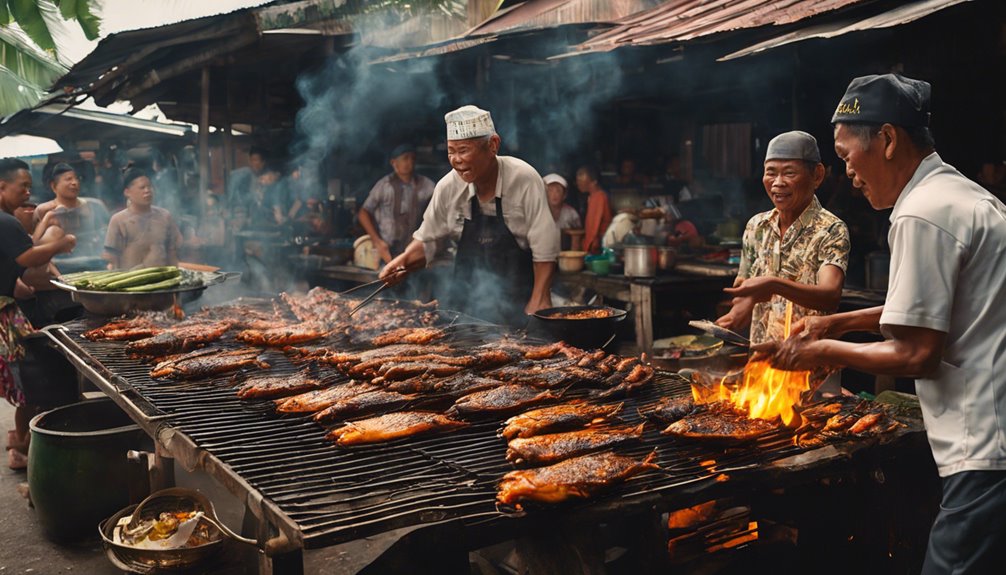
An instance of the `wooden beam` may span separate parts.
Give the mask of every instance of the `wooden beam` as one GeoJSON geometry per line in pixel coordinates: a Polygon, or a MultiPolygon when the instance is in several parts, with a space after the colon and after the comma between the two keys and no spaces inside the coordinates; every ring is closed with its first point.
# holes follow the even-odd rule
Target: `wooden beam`
{"type": "Polygon", "coordinates": [[[209,104],[210,69],[205,66],[202,70],[201,85],[201,104],[199,130],[199,183],[200,187],[198,196],[200,203],[198,212],[201,216],[205,209],[210,184],[209,177],[209,104]]]}

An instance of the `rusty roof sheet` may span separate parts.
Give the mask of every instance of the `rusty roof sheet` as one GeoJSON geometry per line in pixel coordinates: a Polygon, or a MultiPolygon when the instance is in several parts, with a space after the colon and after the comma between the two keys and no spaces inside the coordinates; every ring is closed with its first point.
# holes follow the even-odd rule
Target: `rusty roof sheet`
{"type": "Polygon", "coordinates": [[[628,16],[652,8],[660,3],[660,0],[529,0],[498,12],[466,33],[466,36],[490,34],[519,30],[549,28],[572,24],[597,23],[612,23],[628,16]]]}
{"type": "Polygon", "coordinates": [[[780,0],[776,1],[754,0],[669,0],[654,8],[619,20],[616,27],[580,44],[577,49],[587,51],[608,51],[622,46],[637,45],[650,45],[674,42],[682,42],[718,33],[770,25],[781,26],[795,23],[804,19],[841,9],[868,0],[780,0]]]}

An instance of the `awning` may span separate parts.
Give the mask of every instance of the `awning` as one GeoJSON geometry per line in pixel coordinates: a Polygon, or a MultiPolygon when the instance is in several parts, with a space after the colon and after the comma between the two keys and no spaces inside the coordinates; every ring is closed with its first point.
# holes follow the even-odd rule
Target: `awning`
{"type": "Polygon", "coordinates": [[[657,7],[628,17],[618,22],[616,27],[579,45],[575,49],[581,51],[608,51],[625,46],[655,45],[676,42],[683,42],[718,33],[767,26],[782,26],[865,2],[865,0],[784,0],[768,2],[757,0],[669,0],[657,7]]]}
{"type": "Polygon", "coordinates": [[[718,59],[718,61],[725,61],[751,55],[792,43],[814,38],[833,38],[847,33],[887,28],[912,22],[949,7],[964,3],[971,0],[923,0],[896,8],[878,15],[852,22],[847,21],[822,24],[801,29],[761,42],[718,59]]]}
{"type": "Polygon", "coordinates": [[[65,104],[49,104],[33,110],[25,110],[10,117],[0,126],[0,135],[11,134],[31,134],[65,142],[83,139],[95,139],[95,134],[118,140],[125,143],[147,141],[153,138],[179,139],[191,136],[193,132],[189,125],[180,123],[168,123],[138,118],[123,114],[69,107],[65,104]]]}

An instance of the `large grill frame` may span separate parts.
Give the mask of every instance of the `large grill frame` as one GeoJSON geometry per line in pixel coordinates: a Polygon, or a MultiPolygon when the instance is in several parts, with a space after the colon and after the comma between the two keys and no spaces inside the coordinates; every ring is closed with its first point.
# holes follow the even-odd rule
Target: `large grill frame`
{"type": "MultiPolygon", "coordinates": [[[[86,342],[78,336],[85,326],[80,322],[73,326],[52,326],[44,330],[59,350],[92,382],[128,413],[154,439],[160,454],[178,460],[187,470],[203,470],[239,498],[266,529],[259,529],[258,544],[269,556],[336,544],[405,527],[429,527],[458,522],[468,529],[488,530],[504,538],[523,521],[494,509],[495,482],[509,467],[504,458],[505,442],[495,438],[497,422],[481,422],[459,432],[352,450],[338,450],[323,439],[323,430],[307,418],[276,417],[266,403],[242,401],[216,383],[156,382],[144,376],[148,366],[124,357],[121,343],[86,342]],[[278,454],[295,452],[294,460],[307,466],[308,476],[288,490],[282,487],[289,478],[304,474],[305,468],[292,468],[288,462],[274,463],[278,454]],[[339,511],[313,511],[310,498],[346,496],[339,511]],[[123,365],[96,356],[118,349],[123,365]],[[338,471],[347,468],[354,473],[344,485],[338,482],[338,471]],[[208,416],[214,417],[214,429],[204,430],[197,423],[208,416]],[[361,481],[360,471],[366,469],[381,481],[361,481]],[[194,396],[211,402],[205,408],[195,407],[194,396]],[[277,477],[259,477],[272,469],[282,474],[277,477]],[[254,441],[257,451],[246,453],[248,440],[254,441]],[[237,411],[225,411],[228,401],[238,405],[237,411]],[[303,489],[309,481],[321,488],[303,489]],[[404,492],[407,510],[400,511],[404,492]],[[166,412],[180,406],[184,413],[166,412]],[[425,497],[436,504],[423,504],[425,497]]],[[[779,473],[781,459],[794,469],[813,467],[814,461],[833,463],[880,441],[891,442],[921,428],[911,427],[885,438],[845,443],[840,451],[831,446],[809,452],[792,444],[790,435],[781,431],[759,441],[759,450],[744,448],[725,455],[707,447],[681,444],[659,435],[655,426],[646,431],[644,444],[622,450],[641,457],[657,445],[665,472],[642,474],[598,501],[568,505],[564,510],[601,518],[608,514],[665,510],[690,504],[698,497],[718,493],[718,478],[755,480],[756,472],[779,473]]],[[[680,376],[665,374],[658,383],[629,400],[627,410],[651,403],[664,394],[688,393],[687,384],[680,376]]],[[[553,515],[547,510],[532,510],[525,519],[553,515]]]]}

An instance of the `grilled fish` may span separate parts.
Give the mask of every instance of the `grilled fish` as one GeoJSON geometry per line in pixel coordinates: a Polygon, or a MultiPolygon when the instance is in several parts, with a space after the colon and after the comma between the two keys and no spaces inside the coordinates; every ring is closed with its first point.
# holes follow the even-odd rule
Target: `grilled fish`
{"type": "Polygon", "coordinates": [[[338,384],[322,389],[311,391],[275,401],[277,413],[312,413],[320,411],[334,405],[337,401],[357,395],[374,389],[373,387],[352,382],[338,384]]]}
{"type": "Polygon", "coordinates": [[[192,319],[200,321],[229,321],[234,329],[250,329],[265,330],[278,327],[286,323],[275,310],[271,313],[262,310],[253,305],[237,303],[204,308],[193,315],[192,319]]]}
{"type": "Polygon", "coordinates": [[[83,333],[83,337],[92,341],[106,340],[113,341],[130,341],[152,337],[162,332],[169,323],[167,316],[160,312],[140,315],[135,317],[114,320],[100,327],[83,333]]]}
{"type": "Polygon", "coordinates": [[[322,380],[314,377],[307,371],[301,371],[292,375],[270,375],[266,374],[254,375],[243,381],[241,386],[236,393],[238,397],[248,399],[271,399],[293,395],[321,387],[326,384],[322,380]]]}
{"type": "Polygon", "coordinates": [[[516,465],[547,465],[569,458],[609,448],[630,441],[638,441],[642,436],[644,424],[638,426],[601,430],[581,430],[514,439],[509,441],[506,457],[509,462],[516,465]]]}
{"type": "Polygon", "coordinates": [[[269,364],[258,359],[260,350],[252,348],[244,348],[236,350],[226,350],[218,349],[202,350],[172,357],[157,364],[150,372],[151,378],[192,379],[206,377],[234,371],[246,367],[258,367],[264,369],[270,368],[269,364]]]}
{"type": "Polygon", "coordinates": [[[469,373],[465,373],[443,378],[427,378],[423,377],[413,378],[404,381],[388,382],[385,388],[390,391],[401,393],[432,394],[442,394],[452,396],[459,396],[496,387],[502,384],[498,380],[482,377],[469,373]]]}
{"type": "Polygon", "coordinates": [[[519,385],[503,385],[498,387],[472,393],[459,398],[447,412],[451,414],[495,413],[511,411],[553,399],[558,399],[561,394],[548,390],[542,390],[531,386],[519,385]]]}
{"type": "Polygon", "coordinates": [[[656,420],[667,424],[672,423],[692,413],[696,408],[692,395],[683,395],[676,397],[663,397],[657,404],[645,409],[639,410],[640,415],[650,419],[656,420]]]}
{"type": "Polygon", "coordinates": [[[401,343],[416,344],[426,344],[443,338],[446,334],[443,330],[429,327],[408,327],[395,329],[377,336],[370,340],[370,346],[379,347],[401,343]]]}
{"type": "Polygon", "coordinates": [[[382,390],[373,390],[349,397],[340,399],[330,406],[316,413],[313,417],[314,421],[322,422],[337,419],[343,419],[347,417],[370,413],[381,410],[402,408],[414,397],[382,390]]]}
{"type": "Polygon", "coordinates": [[[626,362],[621,362],[616,365],[616,372],[604,381],[608,389],[591,394],[595,397],[602,398],[625,394],[645,385],[651,381],[654,375],[654,369],[650,366],[643,363],[638,358],[627,358],[626,362]]]}
{"type": "Polygon", "coordinates": [[[384,358],[389,358],[399,356],[409,356],[447,352],[451,350],[450,346],[437,344],[426,345],[410,344],[397,344],[359,352],[339,352],[328,350],[316,358],[325,363],[335,365],[359,363],[384,358]]]}
{"type": "Polygon", "coordinates": [[[367,419],[349,422],[342,427],[333,430],[326,435],[327,439],[333,440],[343,446],[378,443],[425,433],[458,429],[469,424],[437,413],[412,411],[414,412],[397,412],[367,419]]]}
{"type": "Polygon", "coordinates": [[[556,503],[572,498],[588,498],[604,489],[620,483],[633,476],[645,471],[660,468],[654,463],[658,454],[654,451],[642,461],[633,458],[607,453],[583,455],[546,467],[508,472],[500,482],[496,501],[501,504],[520,507],[519,502],[530,501],[556,503]]]}
{"type": "Polygon", "coordinates": [[[249,329],[239,332],[236,337],[237,340],[254,345],[267,346],[283,346],[297,344],[324,338],[329,332],[320,324],[313,321],[293,325],[273,327],[265,330],[255,329],[249,329]]]}
{"type": "Polygon", "coordinates": [[[231,326],[230,322],[224,321],[205,323],[196,323],[188,325],[179,325],[166,330],[154,336],[128,343],[126,349],[130,354],[159,355],[188,351],[207,343],[218,340],[231,326]]]}
{"type": "Polygon", "coordinates": [[[382,378],[387,381],[401,381],[413,377],[427,376],[436,377],[444,377],[456,374],[461,371],[464,367],[434,362],[403,362],[390,364],[386,364],[378,371],[382,378]]]}
{"type": "Polygon", "coordinates": [[[611,417],[621,409],[623,404],[611,405],[594,405],[582,402],[569,403],[532,410],[510,418],[500,433],[501,437],[511,440],[517,437],[524,438],[551,432],[584,427],[611,417]]]}
{"type": "Polygon", "coordinates": [[[776,422],[755,418],[749,418],[746,413],[739,412],[730,404],[723,402],[717,402],[709,404],[705,404],[691,414],[672,423],[661,433],[682,438],[715,442],[739,442],[752,441],[774,431],[779,428],[776,422]]]}

